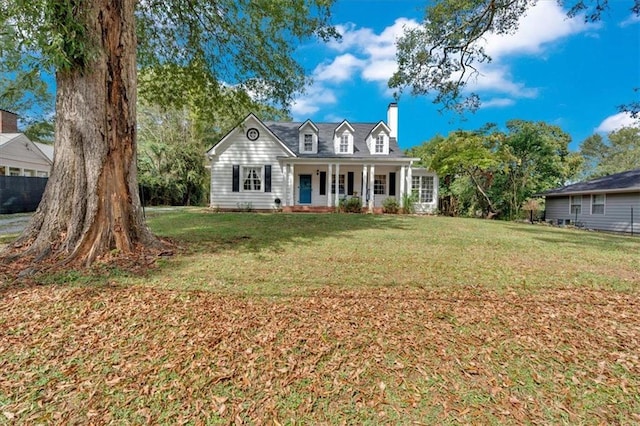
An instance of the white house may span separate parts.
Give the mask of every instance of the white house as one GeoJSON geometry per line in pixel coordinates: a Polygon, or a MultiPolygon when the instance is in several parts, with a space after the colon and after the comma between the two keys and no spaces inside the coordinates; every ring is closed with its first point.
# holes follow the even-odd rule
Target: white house
{"type": "Polygon", "coordinates": [[[17,125],[17,116],[11,112],[0,110],[0,176],[17,176],[48,177],[53,163],[53,146],[35,142],[33,142],[23,134],[18,132],[17,125]]]}
{"type": "Polygon", "coordinates": [[[401,205],[405,195],[416,194],[419,200],[415,205],[416,211],[424,213],[433,212],[437,209],[438,178],[435,173],[412,166],[418,159],[405,156],[398,146],[398,108],[396,102],[388,106],[387,122],[363,123],[345,121],[334,123],[316,123],[310,120],[303,122],[264,122],[251,113],[207,152],[211,167],[211,183],[210,204],[212,208],[227,210],[245,209],[264,210],[282,208],[286,211],[326,211],[336,208],[341,199],[357,197],[367,211],[381,211],[385,199],[392,197],[401,205]]]}

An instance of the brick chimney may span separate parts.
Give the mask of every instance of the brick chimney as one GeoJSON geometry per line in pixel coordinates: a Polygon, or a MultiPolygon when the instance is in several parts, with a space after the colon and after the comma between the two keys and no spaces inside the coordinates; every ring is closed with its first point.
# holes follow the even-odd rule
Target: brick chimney
{"type": "Polygon", "coordinates": [[[0,133],[19,133],[17,125],[18,118],[17,114],[4,110],[0,109],[0,133]]]}

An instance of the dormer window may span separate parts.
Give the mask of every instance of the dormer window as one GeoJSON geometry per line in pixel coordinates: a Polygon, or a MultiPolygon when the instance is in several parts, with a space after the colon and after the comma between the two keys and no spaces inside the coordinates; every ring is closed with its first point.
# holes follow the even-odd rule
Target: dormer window
{"type": "Polygon", "coordinates": [[[339,152],[342,153],[348,153],[349,151],[349,133],[345,133],[341,135],[340,141],[339,152]]]}
{"type": "Polygon", "coordinates": [[[305,154],[317,154],[318,150],[318,132],[319,130],[315,124],[309,120],[308,120],[298,128],[299,134],[299,152],[305,154]]]}
{"type": "Polygon", "coordinates": [[[390,130],[388,126],[383,122],[379,122],[371,131],[368,135],[366,139],[366,143],[370,154],[375,155],[389,155],[390,134],[390,130]]]}
{"type": "Polygon", "coordinates": [[[384,153],[385,142],[385,138],[384,134],[379,134],[376,139],[375,146],[375,153],[384,153]]]}
{"type": "Polygon", "coordinates": [[[304,135],[304,140],[303,151],[306,152],[312,152],[313,150],[313,134],[307,133],[305,134],[304,135]]]}

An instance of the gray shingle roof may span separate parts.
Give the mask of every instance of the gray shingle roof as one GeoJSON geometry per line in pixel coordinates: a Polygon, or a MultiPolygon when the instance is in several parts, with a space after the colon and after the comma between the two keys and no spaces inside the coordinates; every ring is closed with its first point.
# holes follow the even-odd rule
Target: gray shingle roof
{"type": "Polygon", "coordinates": [[[318,129],[318,154],[299,153],[299,127],[304,123],[300,122],[265,122],[264,124],[293,152],[299,157],[320,158],[325,158],[330,157],[337,158],[341,157],[358,158],[374,157],[377,158],[383,157],[388,158],[406,158],[399,147],[396,138],[389,138],[389,155],[372,155],[369,150],[366,144],[366,139],[369,134],[379,123],[349,123],[354,129],[354,154],[339,154],[334,152],[333,140],[335,131],[342,123],[313,123],[318,129]]]}
{"type": "Polygon", "coordinates": [[[631,192],[640,191],[640,169],[636,169],[602,177],[587,181],[561,187],[544,192],[538,195],[547,196],[573,194],[611,191],[612,192],[631,192]]]}

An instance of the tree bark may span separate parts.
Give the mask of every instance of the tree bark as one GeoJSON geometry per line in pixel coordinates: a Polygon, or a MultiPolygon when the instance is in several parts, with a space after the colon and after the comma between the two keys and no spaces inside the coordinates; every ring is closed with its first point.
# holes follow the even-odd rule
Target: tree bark
{"type": "Polygon", "coordinates": [[[26,256],[36,262],[49,258],[53,261],[86,266],[108,254],[130,255],[142,249],[160,249],[164,244],[150,232],[145,223],[139,198],[136,168],[136,42],[134,15],[134,0],[94,0],[90,2],[80,2],[77,18],[83,22],[95,50],[88,64],[57,72],[55,151],[52,171],[42,200],[32,220],[18,240],[2,254],[5,259],[26,256]]]}

